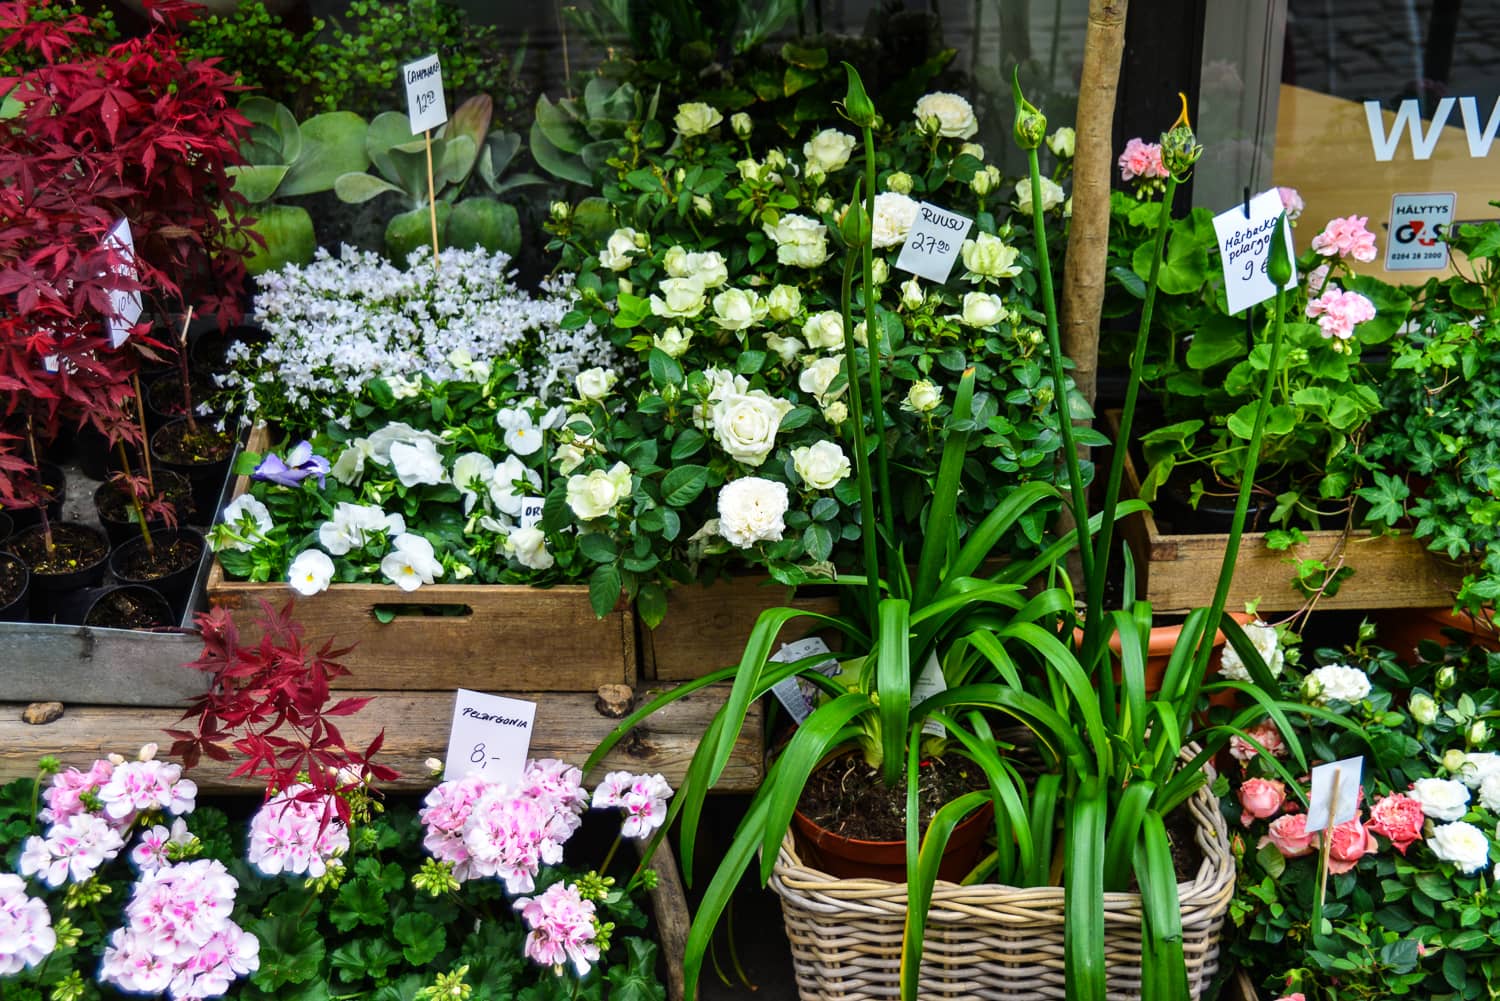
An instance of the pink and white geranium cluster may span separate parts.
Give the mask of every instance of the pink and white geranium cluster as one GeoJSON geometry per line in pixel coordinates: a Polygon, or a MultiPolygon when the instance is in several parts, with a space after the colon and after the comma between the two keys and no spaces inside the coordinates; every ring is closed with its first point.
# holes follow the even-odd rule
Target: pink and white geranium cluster
{"type": "Polygon", "coordinates": [[[291,787],[269,799],[253,817],[250,825],[248,855],[250,863],[266,875],[306,875],[312,878],[320,877],[348,851],[350,843],[347,827],[340,821],[331,796],[312,797],[308,786],[299,785],[291,787]]]}
{"type": "Polygon", "coordinates": [[[43,900],[28,895],[25,881],[20,876],[0,872],[0,977],[13,975],[28,967],[35,967],[54,951],[57,941],[49,910],[43,900]]]}
{"type": "Polygon", "coordinates": [[[514,905],[529,929],[524,946],[525,955],[540,965],[553,967],[558,973],[564,965],[571,963],[580,977],[588,974],[592,963],[599,961],[598,927],[594,901],[582,897],[576,884],[554,883],[538,896],[517,899],[514,905]]]}

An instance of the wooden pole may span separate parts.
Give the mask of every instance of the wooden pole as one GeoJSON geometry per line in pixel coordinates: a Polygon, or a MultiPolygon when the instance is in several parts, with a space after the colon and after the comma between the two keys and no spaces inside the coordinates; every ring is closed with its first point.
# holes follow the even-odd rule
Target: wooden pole
{"type": "Polygon", "coordinates": [[[142,436],[142,456],[144,473],[150,490],[154,494],[156,490],[155,486],[150,454],[150,438],[145,419],[142,387],[138,372],[132,374],[132,381],[136,399],[136,407],[138,423],[142,436]]]}
{"type": "Polygon", "coordinates": [[[429,190],[429,209],[435,273],[440,269],[438,228],[435,204],[435,191],[432,154],[431,129],[424,130],[426,158],[427,181],[429,190]]]}
{"type": "MultiPolygon", "coordinates": [[[[1332,839],[1335,825],[1334,821],[1338,807],[1341,778],[1341,771],[1334,769],[1330,794],[1327,820],[1323,830],[1320,848],[1318,901],[1316,913],[1321,915],[1326,897],[1332,839]]],[[[1312,935],[1319,935],[1319,929],[1313,928],[1312,935]]]]}

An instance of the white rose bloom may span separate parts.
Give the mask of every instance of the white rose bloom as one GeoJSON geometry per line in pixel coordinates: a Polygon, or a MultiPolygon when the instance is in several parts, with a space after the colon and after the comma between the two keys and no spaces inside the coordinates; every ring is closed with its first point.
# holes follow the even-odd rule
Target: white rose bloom
{"type": "Polygon", "coordinates": [[[257,543],[262,542],[274,527],[273,519],[265,505],[250,494],[242,494],[225,507],[222,513],[222,523],[215,535],[217,548],[243,552],[250,551],[257,543]]]}
{"type": "Polygon", "coordinates": [[[1463,874],[1470,874],[1487,867],[1489,860],[1489,840],[1483,832],[1473,825],[1465,822],[1456,822],[1437,826],[1427,841],[1428,848],[1441,860],[1455,864],[1463,874]]]}
{"type": "Polygon", "coordinates": [[[332,465],[331,472],[335,479],[347,486],[356,485],[362,478],[366,461],[372,459],[372,450],[368,438],[358,437],[349,442],[332,465]]]}
{"type": "Polygon", "coordinates": [[[528,467],[513,454],[496,466],[490,477],[488,488],[491,504],[497,512],[517,518],[521,513],[522,499],[528,491],[524,488],[517,493],[516,481],[522,481],[530,485],[531,490],[539,492],[543,484],[540,475],[528,467]]]}
{"type": "Polygon", "coordinates": [[[825,421],[836,428],[842,425],[848,418],[848,407],[842,400],[837,400],[822,409],[825,421]]]}
{"type": "Polygon", "coordinates": [[[319,526],[319,544],[332,555],[345,555],[355,549],[363,548],[383,533],[389,538],[405,533],[405,521],[401,514],[388,514],[378,506],[339,502],[335,507],[332,519],[319,526]]]}
{"type": "Polygon", "coordinates": [[[959,155],[967,155],[981,161],[985,160],[985,152],[984,148],[981,144],[965,142],[961,145],[959,151],[959,155]]]}
{"type": "Polygon", "coordinates": [[[772,333],[768,333],[765,338],[768,347],[775,352],[784,364],[789,365],[801,354],[806,347],[800,339],[793,337],[785,337],[772,333]]]}
{"type": "Polygon", "coordinates": [[[435,556],[433,546],[425,537],[412,534],[400,534],[394,540],[392,549],[382,560],[380,567],[382,574],[404,591],[413,591],[424,584],[430,584],[443,573],[441,563],[435,556]]]}
{"type": "Polygon", "coordinates": [[[482,453],[470,452],[460,456],[455,460],[452,472],[451,481],[460,492],[463,498],[463,506],[465,514],[469,514],[480,497],[479,490],[487,491],[494,468],[494,462],[482,453]]]}
{"type": "Polygon", "coordinates": [[[1500,774],[1491,774],[1484,779],[1479,787],[1480,802],[1483,807],[1493,813],[1500,813],[1500,774]]]}
{"type": "Polygon", "coordinates": [[[909,310],[914,310],[921,307],[926,299],[918,278],[913,277],[902,284],[900,289],[902,306],[909,310]]]}
{"type": "Polygon", "coordinates": [[[705,287],[701,281],[694,277],[664,279],[660,284],[660,295],[654,294],[648,298],[654,315],[669,318],[693,318],[698,316],[706,306],[705,287]]]}
{"type": "Polygon", "coordinates": [[[833,349],[842,348],[844,344],[843,318],[838,311],[826,310],[809,316],[802,328],[803,338],[809,347],[815,349],[833,349]]]}
{"type": "Polygon", "coordinates": [[[875,257],[871,262],[871,280],[874,285],[883,285],[889,278],[889,265],[884,257],[875,257]]]}
{"type": "Polygon", "coordinates": [[[774,446],[781,419],[794,408],[790,402],[772,397],[763,390],[754,390],[746,393],[730,395],[714,404],[711,415],[716,440],[725,452],[738,461],[751,466],[760,466],[774,446]]]}
{"type": "Polygon", "coordinates": [[[981,232],[975,239],[963,241],[961,255],[971,283],[990,279],[1012,278],[1020,274],[1023,268],[1017,263],[1019,249],[1004,243],[1002,239],[991,234],[981,232]]]}
{"type": "Polygon", "coordinates": [[[311,596],[317,594],[327,589],[333,577],[334,565],[328,555],[317,549],[308,549],[299,554],[292,562],[289,568],[288,583],[300,596],[311,596]]]}
{"type": "Polygon", "coordinates": [[[689,138],[704,135],[723,120],[722,114],[710,105],[700,102],[692,102],[679,105],[674,121],[675,130],[685,138],[689,138]]]}
{"type": "Polygon", "coordinates": [[[928,413],[935,409],[941,402],[942,396],[941,391],[932,381],[923,379],[914,382],[909,389],[900,409],[915,413],[928,413]]]}
{"type": "Polygon", "coordinates": [[[545,546],[545,535],[540,529],[533,527],[518,529],[511,533],[506,539],[506,548],[522,566],[535,570],[548,570],[555,564],[555,559],[545,546]]]}
{"type": "Polygon", "coordinates": [[[1480,787],[1486,779],[1493,775],[1500,775],[1500,754],[1493,752],[1476,752],[1462,755],[1460,767],[1454,770],[1458,779],[1471,789],[1480,787]]]}
{"type": "Polygon", "coordinates": [[[680,245],[671,245],[663,256],[663,266],[668,276],[674,278],[683,278],[690,276],[690,270],[688,266],[688,257],[689,253],[686,248],[680,245]]]}
{"type": "Polygon", "coordinates": [[[981,170],[976,172],[970,183],[971,188],[975,194],[983,198],[998,188],[1002,180],[1002,176],[998,168],[993,165],[987,165],[981,170]]]}
{"type": "Polygon", "coordinates": [[[784,215],[775,225],[763,224],[764,231],[777,246],[777,263],[807,268],[820,267],[827,259],[827,228],[821,223],[808,217],[797,214],[784,215]]]}
{"type": "MultiPolygon", "coordinates": [[[[1275,628],[1262,621],[1258,620],[1243,627],[1248,639],[1260,655],[1273,677],[1280,677],[1284,667],[1284,652],[1280,649],[1278,635],[1275,628]]],[[[1251,680],[1249,670],[1233,647],[1227,644],[1222,649],[1220,674],[1223,678],[1247,682],[1251,680]]]]}
{"type": "Polygon", "coordinates": [[[567,503],[577,517],[585,521],[593,520],[607,515],[630,494],[632,483],[631,470],[622,462],[618,462],[608,471],[594,470],[584,476],[576,474],[570,477],[567,484],[567,503]]]}
{"type": "Polygon", "coordinates": [[[422,439],[414,443],[398,442],[392,444],[389,455],[392,467],[399,481],[405,486],[410,487],[423,484],[434,485],[446,482],[446,474],[442,458],[432,441],[422,439]]]}
{"type": "Polygon", "coordinates": [[[588,452],[577,444],[572,442],[561,443],[554,452],[552,459],[556,463],[561,474],[568,475],[578,468],[588,457],[588,452]]]}
{"type": "Polygon", "coordinates": [[[1470,798],[1470,791],[1460,782],[1448,779],[1424,778],[1413,783],[1408,795],[1419,803],[1425,816],[1440,821],[1456,821],[1465,815],[1470,798]]]}
{"type": "Polygon", "coordinates": [[[980,292],[971,292],[964,295],[962,314],[959,320],[966,325],[976,327],[986,327],[995,325],[1005,319],[1007,313],[999,296],[980,292]]]}
{"type": "Polygon", "coordinates": [[[1371,687],[1368,677],[1361,669],[1339,665],[1329,665],[1313,671],[1309,677],[1315,681],[1319,692],[1317,704],[1321,705],[1332,699],[1337,699],[1351,703],[1357,703],[1369,695],[1371,687]]]}
{"type": "Polygon", "coordinates": [[[843,364],[843,354],[820,357],[807,364],[799,376],[798,387],[804,392],[812,394],[820,407],[825,407],[844,393],[848,387],[847,382],[835,392],[830,393],[829,387],[842,370],[843,364]]]}
{"type": "Polygon", "coordinates": [[[792,451],[794,469],[807,485],[817,490],[829,490],[852,473],[850,461],[841,448],[833,441],[821,440],[810,446],[798,447],[792,451]]]}
{"type": "Polygon", "coordinates": [[[692,333],[678,326],[672,326],[653,336],[653,346],[673,358],[678,358],[688,350],[692,339],[692,333]]]}
{"type": "Polygon", "coordinates": [[[680,263],[684,270],[682,274],[673,276],[693,279],[705,289],[717,288],[725,283],[728,278],[727,265],[722,255],[716,251],[687,253],[680,263]]]}
{"type": "Polygon", "coordinates": [[[875,248],[887,248],[901,244],[905,239],[918,214],[919,203],[908,196],[889,191],[878,194],[875,199],[874,216],[872,231],[872,243],[875,248]]]}
{"type": "Polygon", "coordinates": [[[776,542],[781,540],[785,527],[783,519],[789,507],[789,496],[785,484],[756,477],[745,477],[726,484],[721,490],[718,499],[718,533],[733,545],[743,549],[762,541],[776,542]]]}
{"type": "Polygon", "coordinates": [[[978,132],[978,126],[972,107],[968,101],[959,95],[945,92],[935,92],[919,98],[914,109],[914,116],[926,131],[950,138],[970,139],[978,132]]]}
{"type": "Polygon", "coordinates": [[[729,289],[718,294],[713,301],[714,315],[712,321],[725,330],[736,331],[743,330],[763,320],[767,312],[767,306],[754,291],[734,289],[729,289]]]}
{"type": "MultiPolygon", "coordinates": [[[[1044,211],[1049,211],[1064,203],[1066,195],[1062,187],[1050,179],[1044,177],[1040,178],[1042,193],[1042,207],[1044,211]]],[[[1019,182],[1016,186],[1014,203],[1018,211],[1029,216],[1032,211],[1032,187],[1029,179],[1019,182]]]]}
{"type": "Polygon", "coordinates": [[[784,322],[793,318],[801,309],[801,293],[797,287],[778,283],[771,291],[767,297],[768,312],[771,318],[779,322],[784,322]]]}
{"type": "Polygon", "coordinates": [[[599,401],[607,397],[618,380],[618,373],[598,367],[594,367],[578,373],[575,379],[575,388],[581,400],[592,401],[599,401]]]}
{"type": "Polygon", "coordinates": [[[732,115],[730,120],[732,129],[737,137],[741,139],[747,139],[751,134],[753,127],[753,122],[750,116],[744,112],[737,112],[732,115]]]}
{"type": "Polygon", "coordinates": [[[749,183],[756,183],[761,179],[762,167],[754,158],[745,158],[736,162],[736,167],[742,180],[749,183]]]}
{"type": "Polygon", "coordinates": [[[814,210],[821,216],[830,213],[834,207],[834,202],[831,196],[827,195],[822,195],[816,199],[813,205],[814,210]]]}
{"type": "Polygon", "coordinates": [[[1059,128],[1046,138],[1046,145],[1057,158],[1070,158],[1075,155],[1076,135],[1074,128],[1064,126],[1059,128]]]}
{"type": "Polygon", "coordinates": [[[633,256],[640,253],[641,249],[637,244],[637,233],[631,228],[617,228],[608,239],[605,246],[599,253],[599,260],[602,267],[618,272],[626,270],[631,266],[633,256]]]}
{"type": "Polygon", "coordinates": [[[695,426],[700,430],[710,430],[713,425],[713,405],[731,395],[742,394],[748,391],[749,383],[747,378],[725,369],[709,368],[703,373],[707,383],[707,405],[700,404],[694,407],[692,416],[695,426]]]}
{"type": "Polygon", "coordinates": [[[833,129],[825,129],[812,137],[803,147],[803,153],[809,167],[816,167],[826,174],[839,170],[846,165],[856,144],[856,138],[833,129]]]}

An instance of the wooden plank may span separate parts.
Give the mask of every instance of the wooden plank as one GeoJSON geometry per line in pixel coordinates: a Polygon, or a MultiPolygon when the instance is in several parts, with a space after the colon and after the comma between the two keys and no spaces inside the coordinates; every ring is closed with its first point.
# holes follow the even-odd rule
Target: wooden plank
{"type": "MultiPolygon", "coordinates": [[[[834,616],[839,610],[839,598],[824,588],[805,589],[794,596],[794,588],[775,583],[765,574],[721,578],[706,585],[685,585],[669,590],[665,620],[655,629],[642,628],[640,646],[645,677],[660,680],[690,680],[738,662],[759,615],[769,608],[787,606],[834,616]]],[[[787,640],[797,639],[813,630],[811,621],[793,621],[785,631],[787,640]]]]}
{"type": "Polygon", "coordinates": [[[180,666],[197,659],[202,650],[202,637],[191,633],[158,633],[64,625],[28,623],[0,623],[0,699],[156,706],[178,704],[206,690],[206,675],[180,666]]]}
{"type": "MultiPolygon", "coordinates": [[[[67,765],[83,767],[112,751],[130,756],[145,742],[170,743],[162,729],[179,725],[179,709],[70,705],[59,721],[36,727],[21,722],[21,703],[0,704],[0,782],[33,775],[38,758],[53,753],[67,765]]],[[[432,786],[424,761],[445,756],[454,698],[453,692],[366,692],[350,693],[376,696],[365,710],[340,722],[340,729],[351,746],[364,746],[383,728],[387,738],[379,760],[401,772],[401,778],[383,788],[399,791],[422,791],[432,786]]],[[[691,695],[660,711],[626,738],[588,779],[595,781],[610,769],[663,773],[674,786],[679,784],[699,740],[728,694],[730,685],[719,685],[691,695]]],[[[555,757],[579,764],[618,723],[597,711],[594,693],[522,693],[515,696],[538,702],[531,753],[533,757],[555,757]]],[[[757,789],[764,774],[764,714],[757,704],[724,773],[719,791],[742,792],[757,789]]],[[[205,762],[188,774],[207,792],[258,792],[259,785],[226,777],[236,763],[205,762]]],[[[642,688],[638,690],[638,703],[663,690],[642,688]]]]}

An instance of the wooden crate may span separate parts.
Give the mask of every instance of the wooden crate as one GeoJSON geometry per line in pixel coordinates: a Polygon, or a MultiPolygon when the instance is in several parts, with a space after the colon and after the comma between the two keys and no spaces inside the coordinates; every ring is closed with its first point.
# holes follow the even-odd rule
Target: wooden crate
{"type": "MultiPolygon", "coordinates": [[[[28,725],[20,720],[21,703],[0,704],[0,783],[34,775],[37,761],[44,754],[56,755],[67,765],[82,767],[111,751],[129,756],[146,742],[170,743],[162,729],[179,725],[182,709],[103,706],[69,706],[61,719],[46,725],[28,725]]],[[[340,721],[340,729],[350,746],[364,747],[384,728],[386,739],[379,760],[402,773],[400,779],[382,788],[419,792],[433,785],[424,761],[445,756],[455,696],[453,692],[406,692],[362,691],[349,694],[375,696],[363,711],[340,721]]],[[[696,692],[655,714],[624,739],[588,779],[595,782],[606,771],[662,772],[674,786],[679,785],[696,746],[732,687],[724,683],[696,692]]],[[[598,712],[595,693],[517,693],[515,697],[537,701],[531,757],[556,757],[579,765],[619,722],[598,712]]],[[[746,792],[757,789],[764,774],[764,709],[757,703],[726,769],[719,791],[746,792]]],[[[236,763],[206,761],[188,775],[208,792],[257,792],[259,784],[227,777],[236,763]]],[[[664,689],[643,686],[637,689],[637,705],[645,702],[664,689]]]]}
{"type": "MultiPolygon", "coordinates": [[[[354,673],[343,684],[373,690],[454,689],[592,692],[603,684],[633,684],[638,672],[633,611],[623,606],[602,619],[595,617],[586,585],[566,585],[545,589],[519,585],[427,585],[409,593],[389,584],[334,584],[321,594],[296,600],[295,616],[309,640],[320,644],[331,637],[339,646],[355,645],[341,660],[354,673]],[[386,623],[376,617],[376,611],[419,614],[398,614],[386,623]]],[[[258,635],[252,624],[265,600],[278,608],[295,595],[284,583],[250,583],[228,580],[216,560],[206,581],[210,604],[230,610],[245,639],[258,635]]],[[[256,428],[247,448],[262,452],[269,443],[264,428],[256,428]]],[[[236,497],[248,490],[248,477],[240,476],[231,495],[236,497]]]]}
{"type": "MultiPolygon", "coordinates": [[[[793,588],[776,583],[766,576],[739,576],[719,579],[707,585],[685,585],[669,591],[665,620],[655,630],[641,626],[640,646],[645,677],[658,680],[690,680],[738,662],[759,615],[767,609],[789,605],[806,611],[832,615],[839,613],[839,597],[822,588],[795,593],[793,588]]],[[[799,638],[815,630],[812,620],[794,620],[784,631],[786,641],[799,638]]],[[[824,635],[836,649],[835,637],[824,635]]]]}

